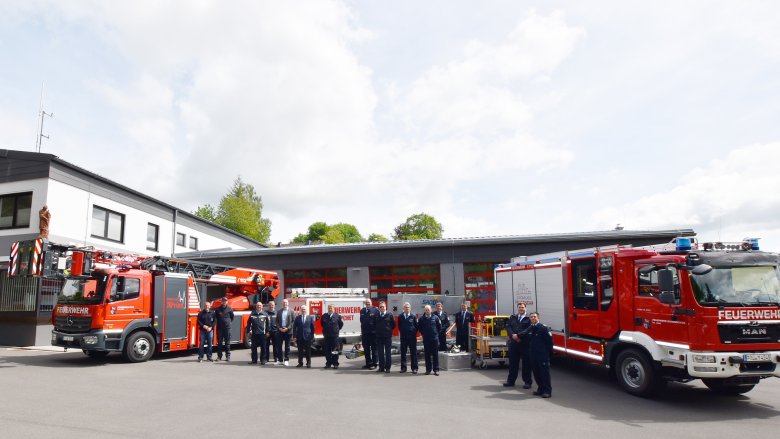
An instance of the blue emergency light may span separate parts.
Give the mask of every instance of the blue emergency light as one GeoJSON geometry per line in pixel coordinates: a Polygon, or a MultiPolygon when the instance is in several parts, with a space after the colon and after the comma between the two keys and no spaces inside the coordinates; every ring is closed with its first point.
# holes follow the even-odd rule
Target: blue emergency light
{"type": "Polygon", "coordinates": [[[742,241],[750,243],[751,247],[751,250],[755,251],[759,251],[759,247],[758,240],[761,238],[746,238],[742,241]]]}
{"type": "Polygon", "coordinates": [[[690,238],[677,237],[675,241],[676,243],[676,250],[679,251],[690,251],[692,247],[691,240],[690,238]]]}

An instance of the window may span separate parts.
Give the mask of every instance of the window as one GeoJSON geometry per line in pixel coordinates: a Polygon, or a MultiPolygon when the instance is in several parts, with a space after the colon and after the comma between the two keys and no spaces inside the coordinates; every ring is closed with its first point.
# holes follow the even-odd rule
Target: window
{"type": "Polygon", "coordinates": [[[331,268],[329,269],[291,270],[284,271],[285,297],[290,297],[292,288],[347,288],[347,275],[346,268],[331,268]]]}
{"type": "Polygon", "coordinates": [[[129,278],[122,276],[116,276],[113,280],[109,298],[110,302],[133,299],[138,298],[140,294],[140,280],[136,278],[129,278]]]}
{"type": "Polygon", "coordinates": [[[666,268],[672,271],[673,278],[675,303],[680,304],[680,292],[679,277],[676,268],[671,266],[669,267],[657,266],[651,271],[644,273],[640,271],[638,274],[638,292],[639,296],[646,296],[659,298],[661,292],[658,277],[658,270],[666,268]]]}
{"type": "Polygon", "coordinates": [[[372,296],[378,300],[386,300],[387,294],[398,293],[441,294],[440,265],[399,266],[369,267],[370,291],[372,296]]]}
{"type": "Polygon", "coordinates": [[[97,206],[93,206],[92,223],[92,236],[118,242],[123,242],[125,215],[120,213],[116,212],[97,206]]]}
{"type": "Polygon", "coordinates": [[[186,235],[182,233],[178,233],[177,231],[176,238],[176,245],[179,246],[184,247],[185,245],[186,239],[186,235]]]}
{"type": "Polygon", "coordinates": [[[146,246],[147,250],[158,251],[159,230],[159,226],[148,222],[147,229],[147,244],[146,246]]]}
{"type": "Polygon", "coordinates": [[[189,248],[192,249],[197,250],[198,248],[198,238],[196,237],[190,236],[189,241],[189,248]]]}
{"type": "Polygon", "coordinates": [[[498,263],[488,262],[490,263],[463,263],[465,292],[466,299],[470,301],[475,310],[477,319],[483,315],[495,314],[495,297],[494,268],[498,263]]]}
{"type": "Polygon", "coordinates": [[[578,309],[597,310],[597,297],[596,262],[595,258],[585,258],[587,259],[572,260],[571,265],[572,289],[573,307],[578,309]]]}
{"type": "Polygon", "coordinates": [[[29,227],[30,223],[31,206],[32,198],[32,192],[26,192],[28,193],[8,194],[0,197],[0,229],[21,228],[29,227]]]}

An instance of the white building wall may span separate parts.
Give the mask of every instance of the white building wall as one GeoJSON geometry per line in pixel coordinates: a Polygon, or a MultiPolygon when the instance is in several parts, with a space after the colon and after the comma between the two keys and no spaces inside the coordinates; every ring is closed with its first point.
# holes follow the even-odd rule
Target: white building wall
{"type": "MultiPolygon", "coordinates": [[[[44,178],[40,179],[34,179],[23,181],[11,182],[0,184],[0,195],[14,194],[17,193],[32,192],[31,214],[29,227],[0,230],[0,236],[9,236],[34,233],[39,233],[39,211],[47,201],[47,187],[48,179],[44,178]]],[[[1,250],[0,254],[4,254],[1,250]]]]}

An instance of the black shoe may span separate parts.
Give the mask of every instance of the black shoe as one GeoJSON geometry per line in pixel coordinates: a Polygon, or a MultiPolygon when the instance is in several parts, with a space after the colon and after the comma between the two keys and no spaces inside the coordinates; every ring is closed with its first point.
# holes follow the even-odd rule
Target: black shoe
{"type": "Polygon", "coordinates": [[[298,368],[300,368],[304,366],[302,365],[304,364],[300,363],[295,366],[298,368]]]}
{"type": "Polygon", "coordinates": [[[369,365],[365,365],[360,367],[362,368],[360,369],[371,369],[371,366],[369,365]]]}
{"type": "Polygon", "coordinates": [[[504,387],[514,387],[515,385],[516,384],[505,382],[503,384],[504,387]]]}
{"type": "Polygon", "coordinates": [[[440,376],[439,375],[438,371],[434,371],[434,375],[436,376],[440,376]]]}
{"type": "Polygon", "coordinates": [[[429,375],[432,373],[430,371],[426,371],[425,374],[425,375],[429,375]]]}
{"type": "Polygon", "coordinates": [[[326,369],[332,368],[331,367],[331,365],[327,364],[323,367],[326,369]]]}
{"type": "Polygon", "coordinates": [[[338,365],[334,365],[333,368],[335,370],[339,368],[339,366],[338,365]]]}
{"type": "Polygon", "coordinates": [[[415,374],[415,376],[418,372],[418,370],[416,369],[414,370],[412,370],[412,374],[415,374]]]}
{"type": "Polygon", "coordinates": [[[524,389],[530,389],[532,387],[531,384],[525,384],[521,387],[524,389]]]}
{"type": "Polygon", "coordinates": [[[249,364],[256,364],[258,363],[254,361],[250,361],[250,362],[247,363],[249,364]]]}
{"type": "Polygon", "coordinates": [[[311,365],[309,364],[306,365],[307,368],[311,368],[311,365]]]}
{"type": "Polygon", "coordinates": [[[538,396],[542,395],[542,393],[538,391],[534,391],[533,394],[534,395],[538,396]]]}
{"type": "Polygon", "coordinates": [[[382,369],[377,369],[376,372],[378,373],[382,373],[385,371],[382,369]]]}
{"type": "Polygon", "coordinates": [[[387,369],[383,372],[387,373],[390,373],[390,369],[387,369]]]}
{"type": "Polygon", "coordinates": [[[552,396],[548,393],[545,393],[540,396],[543,398],[549,398],[552,396]]]}
{"type": "Polygon", "coordinates": [[[402,368],[399,372],[400,373],[406,373],[407,369],[406,368],[402,368]]]}

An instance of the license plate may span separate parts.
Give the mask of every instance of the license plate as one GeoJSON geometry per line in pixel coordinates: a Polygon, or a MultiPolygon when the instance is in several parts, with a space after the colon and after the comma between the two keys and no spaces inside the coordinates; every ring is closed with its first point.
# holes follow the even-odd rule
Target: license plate
{"type": "Polygon", "coordinates": [[[62,339],[63,341],[67,341],[69,342],[74,340],[74,337],[72,336],[63,336],[62,339]]]}
{"type": "Polygon", "coordinates": [[[763,353],[759,354],[744,354],[743,358],[745,362],[769,362],[770,360],[770,354],[763,353]]]}

